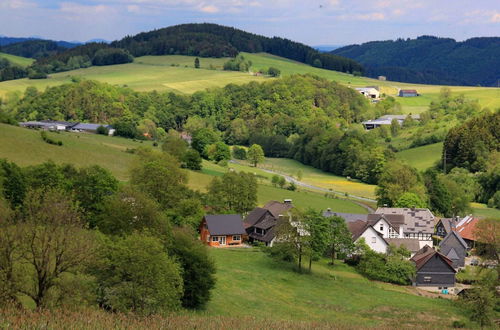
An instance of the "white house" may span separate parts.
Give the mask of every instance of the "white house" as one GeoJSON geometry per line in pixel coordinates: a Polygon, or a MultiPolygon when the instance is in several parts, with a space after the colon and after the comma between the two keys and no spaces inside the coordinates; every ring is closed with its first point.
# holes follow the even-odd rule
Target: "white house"
{"type": "Polygon", "coordinates": [[[380,97],[380,92],[376,89],[372,87],[366,87],[364,88],[355,88],[356,91],[363,95],[367,98],[372,99],[379,99],[380,97]]]}

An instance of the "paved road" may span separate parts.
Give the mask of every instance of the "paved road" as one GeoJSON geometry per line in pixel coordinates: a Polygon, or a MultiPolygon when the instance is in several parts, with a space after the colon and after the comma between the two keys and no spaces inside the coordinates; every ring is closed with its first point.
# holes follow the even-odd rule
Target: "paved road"
{"type": "MultiPolygon", "coordinates": [[[[284,177],[287,182],[291,182],[298,186],[303,187],[322,192],[326,192],[335,194],[340,196],[345,197],[345,193],[337,191],[330,190],[326,188],[315,186],[298,180],[288,175],[278,172],[266,169],[259,168],[268,173],[280,175],[284,177]]],[[[376,203],[377,201],[373,199],[368,198],[349,194],[349,198],[367,202],[372,202],[376,203]]],[[[370,212],[375,212],[372,208],[364,204],[352,201],[365,208],[370,212]]],[[[233,160],[230,162],[239,163],[233,160]]]]}

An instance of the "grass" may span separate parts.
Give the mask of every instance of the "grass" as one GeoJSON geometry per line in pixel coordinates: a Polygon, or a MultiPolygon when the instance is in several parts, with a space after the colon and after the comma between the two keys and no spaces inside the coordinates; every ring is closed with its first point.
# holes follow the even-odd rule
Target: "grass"
{"type": "MultiPolygon", "coordinates": [[[[222,87],[230,83],[242,84],[252,81],[262,81],[272,79],[254,76],[248,73],[224,71],[220,70],[227,58],[200,58],[201,69],[194,69],[194,56],[167,55],[165,56],[146,56],[136,58],[133,63],[100,67],[94,67],[53,74],[48,79],[36,80],[22,79],[0,83],[0,97],[12,92],[22,92],[29,86],[34,86],[42,90],[49,86],[53,86],[71,82],[71,77],[76,76],[122,86],[125,85],[135,90],[142,91],[170,91],[189,94],[201,90],[214,87],[222,87]],[[211,67],[218,70],[210,70],[211,67]]],[[[253,54],[243,53],[253,63],[252,70],[257,71],[262,68],[273,66],[279,68],[284,76],[295,74],[304,74],[309,73],[353,87],[368,86],[379,86],[382,93],[395,96],[400,88],[417,89],[422,96],[411,98],[397,98],[405,113],[419,113],[425,111],[432,100],[437,99],[442,86],[434,85],[422,85],[379,80],[363,77],[355,77],[350,74],[316,68],[291,60],[264,53],[253,54]]],[[[500,88],[494,88],[450,86],[453,94],[463,93],[469,98],[478,99],[482,106],[494,109],[500,107],[500,88]]],[[[24,65],[29,65],[32,59],[18,58],[17,61],[24,61],[24,65]]]]}
{"type": "Polygon", "coordinates": [[[464,314],[452,300],[417,296],[413,288],[370,281],[357,274],[352,268],[340,262],[333,267],[328,265],[326,260],[313,263],[313,274],[300,274],[292,270],[290,265],[275,262],[257,249],[210,249],[217,266],[216,284],[206,310],[196,312],[182,311],[177,314],[142,317],[131,314],[109,313],[100,310],[87,308],[56,310],[27,311],[12,309],[0,309],[0,324],[2,328],[51,329],[83,328],[102,329],[161,329],[216,329],[220,328],[269,329],[281,329],[384,328],[451,328],[452,322],[459,319],[467,324],[464,314]]]}
{"type": "Polygon", "coordinates": [[[4,58],[11,62],[12,63],[18,65],[22,67],[26,67],[30,65],[34,62],[34,59],[22,57],[5,53],[1,53],[0,51],[0,58],[4,58]]]}
{"type": "Polygon", "coordinates": [[[410,165],[421,171],[423,171],[434,165],[438,161],[441,159],[441,155],[443,146],[443,143],[436,143],[428,145],[409,149],[396,153],[396,157],[401,160],[405,161],[410,165]]]}
{"type": "MultiPolygon", "coordinates": [[[[129,169],[135,158],[134,154],[127,153],[126,150],[146,146],[151,146],[151,142],[146,141],[142,143],[123,138],[81,133],[48,133],[50,137],[63,142],[62,146],[49,145],[42,140],[38,131],[8,125],[0,124],[0,157],[16,163],[21,166],[35,165],[50,160],[58,164],[69,163],[81,167],[97,164],[109,170],[121,181],[127,181],[129,176],[129,169]]],[[[290,192],[286,190],[269,187],[269,180],[259,175],[261,181],[258,192],[258,201],[261,206],[270,200],[282,200],[286,198],[292,198],[297,206],[303,208],[312,207],[318,210],[323,210],[329,207],[340,212],[367,213],[365,209],[350,201],[338,199],[327,199],[321,194],[304,191],[298,192],[290,192]]],[[[223,175],[228,169],[204,160],[202,172],[188,171],[188,184],[190,188],[204,192],[213,177],[223,175]]],[[[237,170],[249,171],[249,168],[238,168],[237,170]]]]}
{"type": "Polygon", "coordinates": [[[263,81],[267,78],[253,76],[248,73],[206,69],[210,64],[220,68],[225,59],[201,59],[201,69],[193,68],[194,57],[182,56],[146,56],[137,58],[133,63],[98,67],[92,67],[65,72],[51,74],[48,79],[31,80],[27,78],[3,82],[0,83],[0,97],[12,92],[22,92],[30,85],[42,90],[50,86],[55,86],[71,82],[72,77],[78,77],[105,82],[113,85],[126,86],[138,91],[171,91],[181,93],[191,93],[213,87],[222,87],[230,83],[245,83],[255,80],[263,81]],[[172,64],[179,64],[179,66],[172,66],[172,64]]]}
{"type": "Polygon", "coordinates": [[[499,219],[500,221],[500,210],[498,209],[492,208],[488,208],[485,204],[477,203],[471,203],[472,210],[472,214],[475,216],[483,218],[490,218],[499,219]]]}
{"type": "Polygon", "coordinates": [[[124,181],[128,179],[128,169],[135,156],[132,154],[125,152],[127,148],[131,149],[152,144],[149,142],[139,143],[132,140],[118,137],[110,137],[101,135],[80,133],[47,133],[50,137],[63,142],[62,146],[49,145],[42,140],[39,131],[1,124],[0,125],[0,158],[5,158],[16,163],[21,166],[26,166],[38,164],[46,161],[51,160],[59,164],[68,163],[83,167],[96,164],[104,167],[111,171],[118,179],[124,181]]]}
{"type": "MultiPolygon", "coordinates": [[[[355,180],[349,180],[344,177],[337,176],[303,164],[295,160],[283,158],[266,158],[265,162],[258,167],[293,176],[296,178],[299,171],[303,172],[301,181],[307,184],[328,189],[332,189],[333,191],[344,192],[353,195],[370,198],[375,198],[375,185],[366,184],[355,180]]],[[[268,174],[267,175],[272,176],[272,174],[268,174]]]]}
{"type": "Polygon", "coordinates": [[[434,327],[438,324],[443,327],[450,326],[453,320],[462,318],[460,311],[451,301],[421,297],[408,293],[413,289],[368,280],[359,275],[350,267],[339,262],[336,266],[330,267],[325,259],[313,264],[313,274],[300,274],[291,270],[289,265],[284,265],[275,262],[257,249],[211,249],[212,254],[215,258],[217,266],[217,283],[211,300],[204,315],[216,315],[236,317],[255,316],[266,319],[302,321],[313,321],[334,322],[336,327],[392,327],[396,324],[401,328],[416,326],[426,328],[434,327]]]}

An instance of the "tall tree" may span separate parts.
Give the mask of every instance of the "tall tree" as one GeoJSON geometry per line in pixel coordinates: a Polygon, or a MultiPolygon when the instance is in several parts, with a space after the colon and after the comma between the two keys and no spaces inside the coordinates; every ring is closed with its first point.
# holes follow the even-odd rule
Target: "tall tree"
{"type": "Polygon", "coordinates": [[[253,167],[257,167],[257,164],[263,162],[265,158],[264,156],[264,152],[261,146],[257,144],[253,144],[249,149],[247,153],[247,159],[255,166],[253,167]]]}
{"type": "Polygon", "coordinates": [[[395,161],[387,163],[383,171],[380,176],[376,192],[378,199],[378,205],[382,205],[386,204],[389,206],[393,206],[404,193],[411,192],[416,194],[421,198],[425,198],[425,187],[423,184],[420,176],[416,169],[408,165],[395,161]]]}
{"type": "Polygon", "coordinates": [[[241,213],[247,212],[255,207],[257,200],[257,182],[255,176],[250,173],[243,173],[229,172],[220,177],[215,177],[210,184],[208,190],[210,204],[218,211],[229,212],[229,211],[241,213]]]}
{"type": "Polygon", "coordinates": [[[335,216],[328,218],[329,222],[328,229],[328,241],[330,249],[331,264],[334,265],[335,260],[339,253],[349,254],[354,248],[354,245],[352,241],[352,235],[348,229],[344,219],[340,217],[335,216]]]}

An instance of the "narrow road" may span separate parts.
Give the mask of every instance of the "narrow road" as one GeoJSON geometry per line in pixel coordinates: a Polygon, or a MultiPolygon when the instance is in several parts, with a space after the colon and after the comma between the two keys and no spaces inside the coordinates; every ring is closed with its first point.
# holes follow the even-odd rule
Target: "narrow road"
{"type": "MultiPolygon", "coordinates": [[[[278,172],[271,170],[261,168],[259,169],[263,171],[272,174],[276,174],[284,177],[287,182],[293,183],[298,186],[322,192],[332,193],[345,198],[346,197],[344,192],[335,191],[325,188],[316,186],[297,180],[291,176],[278,172]]],[[[373,199],[368,198],[349,194],[349,198],[358,200],[368,202],[376,203],[377,201],[373,199]]],[[[374,212],[375,210],[369,206],[359,202],[353,201],[355,203],[361,206],[366,209],[370,212],[374,212]]],[[[231,160],[231,162],[242,165],[234,160],[231,160]]]]}

